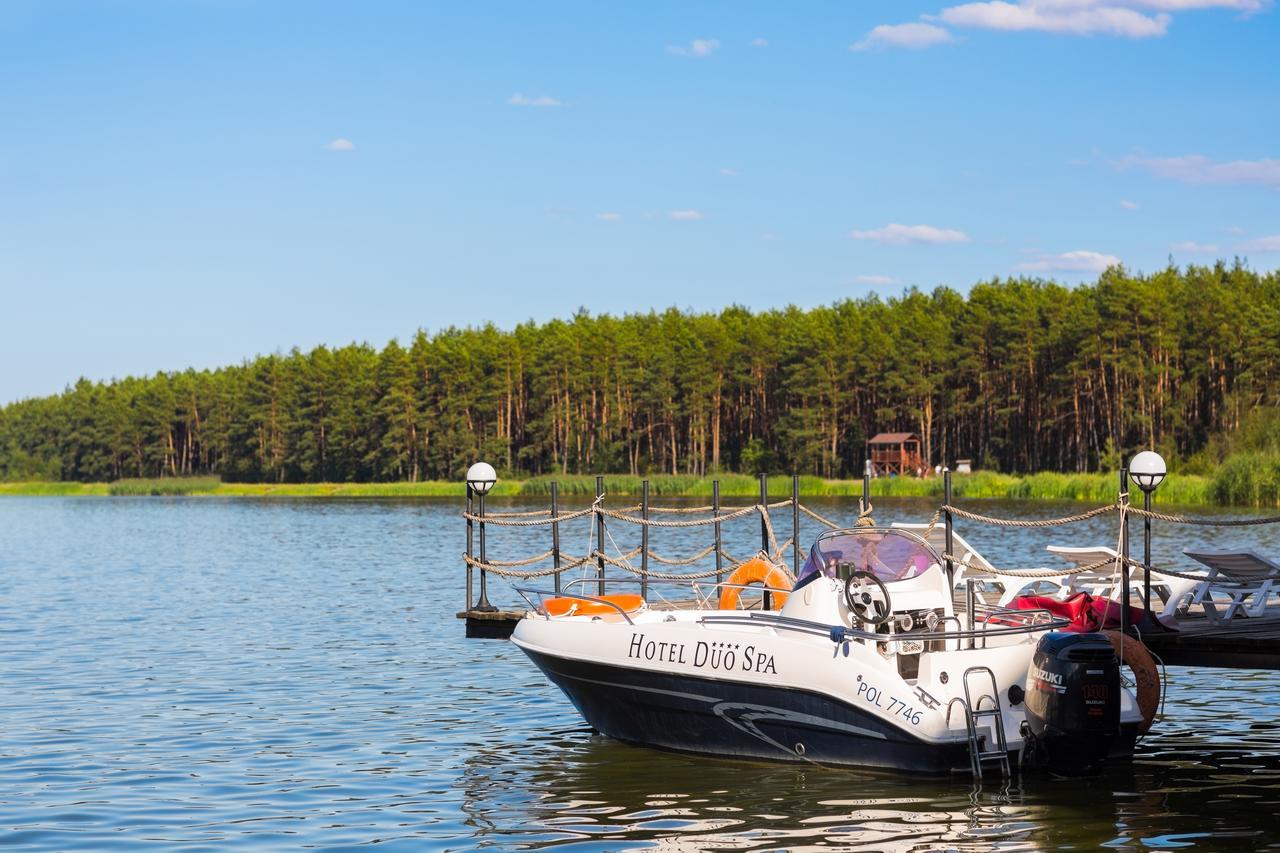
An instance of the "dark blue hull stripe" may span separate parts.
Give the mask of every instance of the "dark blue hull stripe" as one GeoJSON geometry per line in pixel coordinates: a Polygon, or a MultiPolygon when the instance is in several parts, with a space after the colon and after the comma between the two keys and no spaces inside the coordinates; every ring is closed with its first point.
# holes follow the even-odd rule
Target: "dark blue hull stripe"
{"type": "Polygon", "coordinates": [[[622,741],[668,749],[737,758],[781,760],[937,773],[969,769],[967,741],[938,745],[917,738],[844,701],[810,690],[712,679],[679,673],[661,673],[544,655],[525,649],[530,658],[570,699],[590,725],[606,735],[622,741]]]}

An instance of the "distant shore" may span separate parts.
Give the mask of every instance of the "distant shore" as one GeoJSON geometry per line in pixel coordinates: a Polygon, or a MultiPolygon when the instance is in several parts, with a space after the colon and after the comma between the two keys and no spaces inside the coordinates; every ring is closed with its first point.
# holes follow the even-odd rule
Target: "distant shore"
{"type": "MultiPolygon", "coordinates": [[[[130,479],[108,483],[42,482],[0,483],[0,496],[167,496],[283,498],[463,498],[466,492],[463,482],[443,481],[374,483],[225,483],[213,478],[180,478],[130,479]]],[[[1115,474],[1077,474],[1043,473],[1028,475],[1008,475],[982,471],[953,477],[955,498],[1057,500],[1109,503],[1115,499],[1118,483],[1115,474]]],[[[759,478],[750,475],[728,474],[712,477],[649,475],[651,498],[697,497],[710,499],[713,479],[719,479],[721,496],[736,503],[759,497],[759,478]]],[[[595,477],[580,475],[520,479],[500,480],[492,493],[495,497],[549,497],[551,481],[558,481],[561,496],[572,503],[595,494],[595,477]]],[[[1171,475],[1156,495],[1161,504],[1212,505],[1211,479],[1203,476],[1171,475]]],[[[873,496],[942,498],[942,477],[873,479],[871,491],[873,496]]],[[[801,498],[861,496],[862,479],[826,479],[803,475],[800,482],[801,498]]],[[[605,494],[638,498],[644,477],[624,475],[605,475],[605,494]]],[[[791,477],[778,476],[769,478],[769,496],[775,500],[791,495],[791,477]]]]}

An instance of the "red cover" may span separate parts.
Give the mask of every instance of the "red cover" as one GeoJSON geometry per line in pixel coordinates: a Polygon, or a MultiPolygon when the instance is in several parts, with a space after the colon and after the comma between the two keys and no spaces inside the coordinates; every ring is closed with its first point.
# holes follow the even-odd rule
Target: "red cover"
{"type": "MultiPolygon", "coordinates": [[[[1116,630],[1120,629],[1121,604],[1108,598],[1095,597],[1085,592],[1079,592],[1064,600],[1048,596],[1019,596],[1012,604],[1012,608],[1025,610],[1042,609],[1071,620],[1071,624],[1062,630],[1069,632],[1090,632],[1106,630],[1116,630]]],[[[1141,624],[1144,613],[1142,608],[1129,606],[1128,620],[1131,625],[1141,624]]],[[[1178,630],[1161,622],[1153,615],[1153,619],[1166,631],[1178,630]]]]}

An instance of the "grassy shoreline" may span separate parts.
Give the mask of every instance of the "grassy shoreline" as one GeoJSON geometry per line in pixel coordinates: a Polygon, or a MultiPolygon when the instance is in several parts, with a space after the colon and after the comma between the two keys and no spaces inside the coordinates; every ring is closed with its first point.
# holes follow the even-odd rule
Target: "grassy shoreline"
{"type": "MultiPolygon", "coordinates": [[[[317,483],[293,484],[224,483],[214,478],[163,478],[151,480],[123,480],[110,483],[36,482],[0,483],[0,496],[176,496],[282,498],[462,498],[465,493],[464,483],[443,481],[383,483],[317,483]]],[[[1105,504],[1115,499],[1116,477],[1111,474],[1059,474],[1007,475],[988,472],[954,476],[954,497],[967,499],[998,498],[1081,501],[1105,504]]],[[[567,475],[500,481],[492,494],[499,497],[547,497],[553,479],[559,482],[561,495],[569,499],[593,496],[596,482],[593,476],[567,475]]],[[[1176,475],[1160,487],[1160,503],[1188,505],[1216,505],[1210,477],[1176,475]]],[[[872,481],[872,496],[942,497],[941,477],[925,478],[883,478],[872,481]]],[[[652,497],[711,497],[712,479],[679,475],[653,475],[649,477],[652,497]]],[[[862,480],[832,480],[801,476],[800,490],[803,497],[861,496],[862,480]]],[[[749,475],[720,475],[722,498],[758,498],[758,478],[749,475]]],[[[623,475],[605,475],[605,490],[610,495],[639,496],[643,478],[623,475]]],[[[776,499],[791,495],[791,477],[770,477],[769,494],[776,499]]]]}

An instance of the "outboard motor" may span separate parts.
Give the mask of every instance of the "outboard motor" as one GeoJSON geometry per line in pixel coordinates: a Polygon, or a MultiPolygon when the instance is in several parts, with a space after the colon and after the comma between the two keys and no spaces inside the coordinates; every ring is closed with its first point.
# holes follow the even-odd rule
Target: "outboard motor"
{"type": "Polygon", "coordinates": [[[1049,633],[1042,637],[1030,664],[1026,681],[1025,702],[1028,727],[1028,759],[1054,772],[1069,774],[1094,772],[1106,757],[1118,736],[1121,704],[1119,663],[1108,639],[1100,633],[1049,633]]]}

